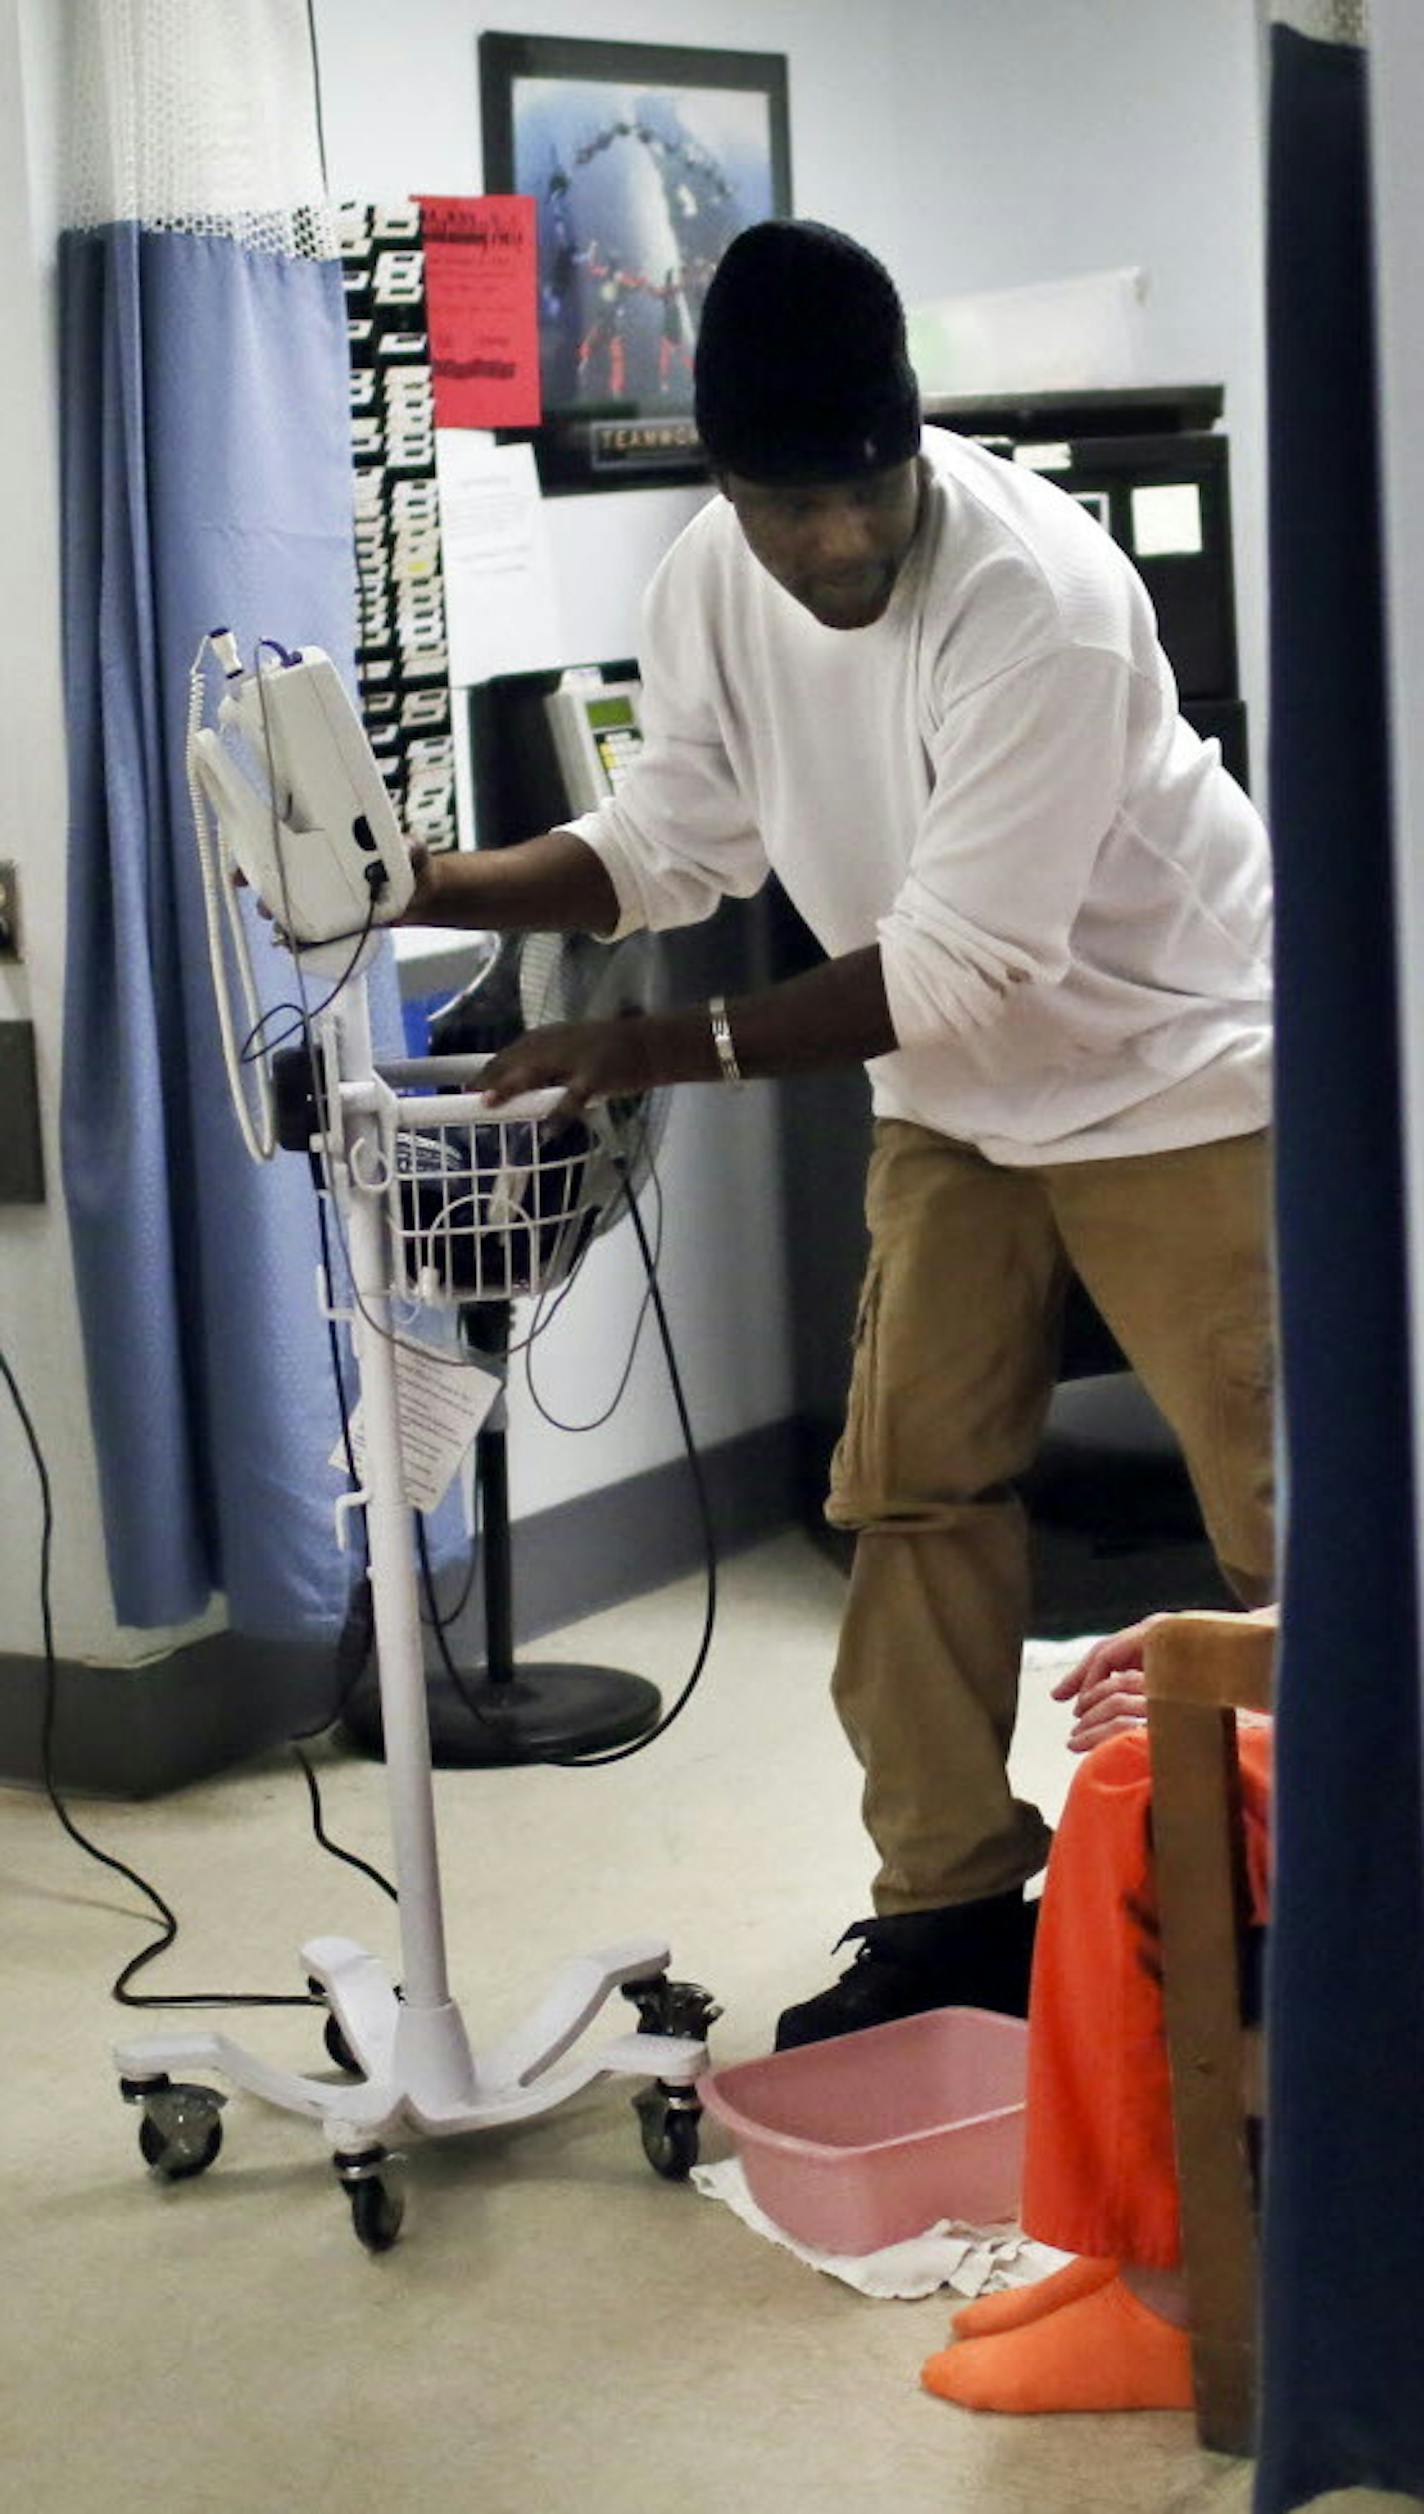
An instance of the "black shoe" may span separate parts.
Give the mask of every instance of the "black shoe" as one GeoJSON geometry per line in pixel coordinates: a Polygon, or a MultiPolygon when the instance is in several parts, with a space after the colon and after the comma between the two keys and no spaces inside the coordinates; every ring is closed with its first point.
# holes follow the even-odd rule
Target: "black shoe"
{"type": "Polygon", "coordinates": [[[774,2048],[785,2050],[950,2005],[973,2006],[1019,2016],[1027,2015],[1029,1981],[1038,1907],[1015,1892],[966,1904],[853,1923],[837,1944],[860,1941],[855,1960],[839,1981],[821,1994],[786,2010],[778,2021],[774,2048]]]}

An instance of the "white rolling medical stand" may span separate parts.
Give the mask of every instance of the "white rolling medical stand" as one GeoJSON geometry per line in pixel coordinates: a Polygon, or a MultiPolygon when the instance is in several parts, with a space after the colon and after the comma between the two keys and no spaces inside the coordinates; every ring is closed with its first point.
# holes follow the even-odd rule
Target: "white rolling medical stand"
{"type": "Polygon", "coordinates": [[[542,1290],[567,1275],[610,1201],[619,1156],[594,1113],[586,1129],[545,1132],[553,1091],[490,1112],[476,1087],[478,1059],[438,1058],[375,1066],[365,974],[374,922],[398,914],[411,892],[409,861],[362,733],[333,667],[312,649],[244,673],[225,631],[210,642],[228,678],[219,725],[247,749],[247,773],[201,724],[203,655],[195,665],[190,764],[221,1024],[243,1133],[259,1158],[276,1144],[268,1082],[254,1118],[235,1050],[220,926],[225,913],[249,1008],[256,996],[230,870],[235,864],[292,937],[328,938],[296,956],[330,999],[312,1011],[311,1141],[345,1254],[364,1423],[364,1485],[338,1502],[338,1519],[365,1510],[400,1929],[400,1984],[356,1941],[320,1936],[302,1946],[300,1966],[328,2008],[327,2051],[349,2074],[343,2084],[275,2068],[219,2031],[192,2030],[122,2043],[114,2054],[124,2097],[142,2108],[140,2150],[157,2175],[172,2181],[201,2173],[219,2153],[225,2098],[207,2074],[321,2124],[361,2242],[374,2251],[394,2243],[404,2210],[390,2140],[413,2132],[441,2138],[533,2118],[606,2075],[636,2077],[643,2149],[657,2171],[681,2179],[695,2160],[701,2107],[695,2090],[715,2006],[698,1986],[668,1980],[669,1948],[657,1937],[630,1939],[569,1960],[524,2022],[493,2049],[475,2051],[448,1985],[412,1517],[402,1466],[400,1351],[415,1312],[542,1290]],[[639,2027],[591,2048],[574,2049],[615,1989],[636,2004],[639,2027]],[[266,771],[262,789],[250,779],[253,756],[266,771]]]}

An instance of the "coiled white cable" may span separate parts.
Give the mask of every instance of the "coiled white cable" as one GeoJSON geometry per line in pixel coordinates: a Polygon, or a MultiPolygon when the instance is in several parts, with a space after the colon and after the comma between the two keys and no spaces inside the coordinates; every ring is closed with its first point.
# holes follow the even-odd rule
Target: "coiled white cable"
{"type": "MultiPolygon", "coordinates": [[[[199,856],[209,952],[223,1053],[235,1116],[249,1155],[258,1163],[271,1159],[277,1146],[271,1077],[265,1057],[255,1061],[256,1106],[249,1098],[234,1021],[223,929],[225,917],[248,1019],[247,1037],[263,1019],[252,963],[247,932],[235,886],[220,862],[220,842],[216,839],[196,765],[195,738],[202,726],[205,658],[210,649],[226,672],[230,665],[211,632],[202,638],[191,670],[185,753],[185,769],[199,856]]],[[[235,669],[235,647],[230,647],[235,669]]]]}

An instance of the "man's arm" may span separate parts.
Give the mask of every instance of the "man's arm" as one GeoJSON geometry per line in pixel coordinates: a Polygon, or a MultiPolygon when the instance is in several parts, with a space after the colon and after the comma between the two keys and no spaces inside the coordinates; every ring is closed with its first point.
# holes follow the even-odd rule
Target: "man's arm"
{"type": "Polygon", "coordinates": [[[619,922],[619,904],[612,882],[595,850],[570,832],[557,830],[512,846],[479,851],[451,851],[435,855],[422,848],[412,848],[417,888],[401,920],[404,924],[506,931],[515,930],[610,932],[619,922]]]}
{"type": "MultiPolygon", "coordinates": [[[[592,1100],[674,1083],[724,1079],[706,1005],[662,1013],[556,1026],[532,1032],[499,1053],[487,1068],[486,1086],[495,1102],[541,1087],[561,1085],[570,1111],[592,1100]]],[[[879,947],[871,946],[830,961],[781,984],[733,999],[726,1008],[736,1065],[744,1078],[760,1078],[858,1063],[891,1051],[896,1043],[886,998],[879,947]]]]}

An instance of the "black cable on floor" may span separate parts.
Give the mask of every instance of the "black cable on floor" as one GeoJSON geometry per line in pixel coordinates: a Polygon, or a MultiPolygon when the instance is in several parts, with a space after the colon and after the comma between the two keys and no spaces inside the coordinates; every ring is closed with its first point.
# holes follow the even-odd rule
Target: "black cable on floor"
{"type": "Polygon", "coordinates": [[[128,1986],[135,1976],[173,1945],[179,1933],[178,1918],[160,1893],[133,1868],[92,1841],[72,1819],[54,1781],[53,1746],[57,1712],[58,1666],[54,1643],[52,1604],[52,1571],[54,1519],[52,1486],[45,1457],[32,1419],[8,1360],[0,1351],[0,1367],[21,1424],[37,1474],[42,1502],[42,1534],[40,1560],[40,1605],[45,1673],[41,1731],[41,1770],[44,1789],[64,1831],[84,1853],[129,1883],[147,1900],[160,1920],[160,1936],[123,1966],[110,1992],[118,2003],[137,2008],[205,2006],[316,2006],[324,2003],[310,1994],[190,1993],[163,1995],[133,1993],[128,1986]]]}

